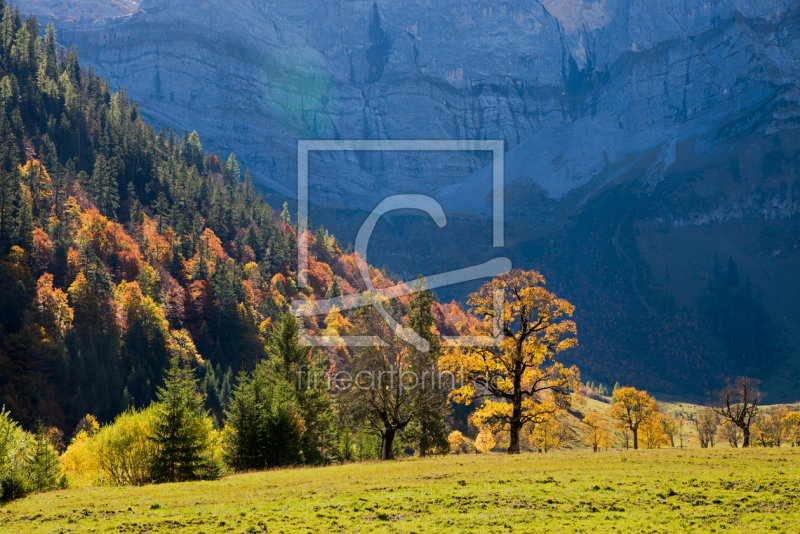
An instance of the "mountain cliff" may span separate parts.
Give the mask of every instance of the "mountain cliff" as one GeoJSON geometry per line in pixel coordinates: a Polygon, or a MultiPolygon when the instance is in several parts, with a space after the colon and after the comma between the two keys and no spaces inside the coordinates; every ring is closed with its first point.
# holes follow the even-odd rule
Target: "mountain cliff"
{"type": "MultiPolygon", "coordinates": [[[[507,181],[530,180],[555,199],[592,180],[602,183],[615,178],[641,155],[660,150],[647,179],[657,180],[674,160],[677,142],[695,137],[694,152],[714,150],[720,129],[758,110],[780,103],[781,114],[774,122],[796,121],[800,51],[797,40],[798,8],[791,0],[699,2],[673,2],[552,0],[478,4],[438,0],[434,2],[304,2],[271,4],[244,0],[145,0],[134,14],[93,24],[60,22],[60,42],[76,44],[82,56],[115,86],[124,86],[154,122],[197,130],[222,152],[235,151],[260,180],[281,193],[294,195],[297,138],[398,139],[503,139],[510,150],[507,181]]],[[[387,193],[433,191],[462,183],[467,175],[489,163],[481,154],[327,154],[312,161],[311,177],[315,203],[335,206],[372,205],[387,193]]],[[[481,207],[468,202],[463,208],[473,212],[481,207]]]]}

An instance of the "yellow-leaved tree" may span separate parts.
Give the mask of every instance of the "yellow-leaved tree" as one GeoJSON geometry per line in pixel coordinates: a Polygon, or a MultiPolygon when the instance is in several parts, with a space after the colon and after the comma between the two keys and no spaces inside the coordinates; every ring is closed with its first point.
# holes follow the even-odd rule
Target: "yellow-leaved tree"
{"type": "Polygon", "coordinates": [[[632,387],[623,387],[613,392],[615,403],[606,411],[607,415],[613,419],[620,430],[627,429],[633,433],[633,448],[638,450],[638,438],[641,425],[647,421],[656,417],[659,412],[655,399],[649,396],[646,391],[639,391],[632,387]]]}
{"type": "Polygon", "coordinates": [[[795,446],[800,446],[800,412],[794,411],[796,412],[788,412],[784,417],[783,421],[786,425],[787,431],[787,439],[795,446]]]}
{"type": "Polygon", "coordinates": [[[525,425],[543,423],[557,412],[570,406],[572,394],[579,384],[579,370],[574,366],[567,368],[555,360],[557,354],[577,344],[575,323],[569,319],[575,306],[545,290],[543,276],[535,271],[512,270],[491,280],[469,297],[468,304],[479,320],[470,335],[495,339],[489,346],[470,346],[456,345],[446,348],[439,362],[440,370],[460,375],[461,381],[451,394],[453,401],[469,404],[474,400],[485,400],[470,419],[478,427],[490,426],[495,432],[503,430],[509,433],[508,454],[520,453],[520,436],[525,425]]]}
{"type": "Polygon", "coordinates": [[[468,453],[470,448],[468,439],[464,437],[460,431],[452,431],[448,437],[448,441],[451,453],[460,454],[461,452],[468,453]]]}
{"type": "Polygon", "coordinates": [[[482,428],[478,434],[475,441],[475,446],[478,451],[482,453],[488,453],[496,446],[497,442],[496,438],[493,432],[488,428],[482,428]]]}
{"type": "Polygon", "coordinates": [[[589,432],[584,440],[587,444],[593,447],[593,451],[597,452],[598,448],[608,448],[611,443],[610,434],[608,430],[608,426],[600,414],[593,412],[586,415],[582,420],[589,428],[589,432]]]}
{"type": "Polygon", "coordinates": [[[571,431],[567,423],[550,416],[544,421],[536,425],[532,428],[528,437],[528,441],[531,447],[545,453],[549,451],[561,448],[565,443],[571,439],[571,431]]]}
{"type": "Polygon", "coordinates": [[[660,448],[662,446],[666,446],[671,444],[671,440],[668,432],[670,428],[674,428],[674,422],[670,423],[671,419],[667,416],[659,412],[655,412],[649,417],[643,421],[639,429],[639,432],[643,446],[648,449],[660,448]]]}

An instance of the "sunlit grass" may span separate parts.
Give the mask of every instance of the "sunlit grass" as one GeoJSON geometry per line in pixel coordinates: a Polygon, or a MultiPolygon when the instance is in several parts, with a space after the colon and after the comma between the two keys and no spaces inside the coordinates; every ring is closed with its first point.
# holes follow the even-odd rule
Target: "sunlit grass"
{"type": "Polygon", "coordinates": [[[220,481],[161,485],[136,488],[88,488],[58,491],[29,498],[0,507],[0,532],[317,532],[720,532],[800,532],[800,448],[734,450],[726,447],[711,449],[599,452],[570,451],[509,457],[503,454],[471,455],[253,473],[225,477],[220,481]]]}

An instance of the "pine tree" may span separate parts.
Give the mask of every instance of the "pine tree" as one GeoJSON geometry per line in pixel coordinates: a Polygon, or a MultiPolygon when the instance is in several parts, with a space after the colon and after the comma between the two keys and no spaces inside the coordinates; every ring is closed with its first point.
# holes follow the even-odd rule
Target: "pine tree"
{"type": "MultiPolygon", "coordinates": [[[[437,391],[437,402],[430,403],[420,414],[417,420],[411,422],[404,432],[404,441],[411,444],[420,456],[424,457],[434,451],[444,451],[448,450],[447,444],[448,432],[445,420],[447,413],[447,400],[444,391],[437,391]]],[[[425,368],[429,368],[432,372],[435,368],[440,354],[440,341],[438,335],[434,332],[435,322],[432,312],[432,294],[428,289],[424,278],[420,274],[412,287],[417,291],[413,296],[409,305],[408,316],[408,326],[416,332],[429,343],[430,349],[427,357],[423,359],[425,368]]]]}
{"type": "Polygon", "coordinates": [[[282,382],[293,392],[299,415],[302,419],[306,430],[303,435],[302,450],[306,462],[314,464],[328,462],[333,452],[334,445],[333,418],[332,407],[325,387],[324,372],[324,359],[321,353],[313,355],[309,348],[301,345],[299,338],[299,325],[295,317],[286,312],[281,318],[281,322],[272,331],[267,349],[269,357],[266,367],[277,382],[282,382]]]}
{"type": "Polygon", "coordinates": [[[102,154],[98,154],[96,158],[93,172],[88,185],[88,189],[94,198],[96,204],[100,212],[107,217],[111,218],[115,218],[115,211],[119,206],[119,197],[118,184],[113,172],[112,165],[102,154]]]}
{"type": "Polygon", "coordinates": [[[157,200],[153,201],[152,207],[158,215],[159,219],[157,230],[160,234],[163,227],[163,222],[168,214],[169,210],[169,202],[165,193],[163,191],[158,194],[157,200]]]}
{"type": "Polygon", "coordinates": [[[189,136],[186,143],[185,161],[188,167],[195,166],[199,172],[204,172],[204,154],[197,131],[193,131],[189,136]]]}
{"type": "Polygon", "coordinates": [[[80,65],[76,49],[74,43],[70,47],[68,54],[67,63],[65,69],[67,75],[74,86],[79,86],[80,82],[80,65]]]}
{"type": "Polygon", "coordinates": [[[31,453],[27,461],[26,469],[31,487],[38,492],[66,486],[66,480],[61,471],[61,463],[58,454],[53,447],[48,438],[47,431],[43,423],[39,421],[33,443],[31,453]]]}
{"type": "Polygon", "coordinates": [[[237,183],[239,180],[241,172],[235,154],[231,153],[227,162],[225,169],[225,177],[228,184],[237,183]]]}
{"type": "Polygon", "coordinates": [[[211,445],[209,433],[211,423],[204,408],[204,399],[198,390],[193,371],[189,368],[182,368],[177,358],[173,358],[165,379],[165,385],[157,390],[158,401],[152,438],[159,450],[152,467],[154,479],[161,482],[170,482],[203,479],[215,472],[210,449],[211,445]]]}
{"type": "Polygon", "coordinates": [[[291,216],[288,207],[288,202],[284,202],[283,207],[283,209],[280,216],[283,221],[286,225],[291,225],[291,216]]]}
{"type": "Polygon", "coordinates": [[[15,244],[28,252],[32,251],[34,224],[33,213],[33,200],[29,188],[24,184],[19,184],[16,221],[15,244]]]}
{"type": "Polygon", "coordinates": [[[252,207],[254,199],[254,193],[252,176],[249,168],[247,168],[245,173],[244,190],[244,196],[245,204],[248,209],[252,207]]]}

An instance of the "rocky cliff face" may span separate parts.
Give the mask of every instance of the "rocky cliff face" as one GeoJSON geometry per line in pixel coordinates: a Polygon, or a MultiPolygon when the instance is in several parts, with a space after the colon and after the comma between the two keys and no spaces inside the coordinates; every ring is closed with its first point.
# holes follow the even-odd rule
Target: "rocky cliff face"
{"type": "Polygon", "coordinates": [[[15,3],[20,9],[21,13],[35,15],[46,24],[51,19],[54,23],[58,21],[66,23],[91,23],[101,20],[128,15],[138,7],[138,1],[128,0],[21,0],[15,3]]]}
{"type": "MultiPolygon", "coordinates": [[[[144,0],[134,14],[93,24],[59,23],[61,43],[76,43],[82,56],[115,85],[125,87],[150,118],[159,123],[198,130],[213,150],[234,151],[256,176],[279,192],[294,194],[297,138],[393,139],[504,139],[508,147],[507,180],[532,182],[555,199],[588,182],[601,184],[618,177],[644,154],[657,153],[645,179],[657,181],[674,161],[676,143],[692,137],[698,152],[713,151],[723,138],[757,122],[762,129],[796,123],[800,58],[798,6],[793,0],[748,1],[553,0],[468,3],[451,1],[259,2],[247,0],[144,0]]],[[[489,163],[484,154],[339,154],[325,153],[311,158],[312,201],[324,205],[371,205],[388,193],[444,191],[452,204],[471,211],[485,209],[483,193],[461,187],[468,175],[489,163]]]]}

